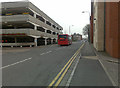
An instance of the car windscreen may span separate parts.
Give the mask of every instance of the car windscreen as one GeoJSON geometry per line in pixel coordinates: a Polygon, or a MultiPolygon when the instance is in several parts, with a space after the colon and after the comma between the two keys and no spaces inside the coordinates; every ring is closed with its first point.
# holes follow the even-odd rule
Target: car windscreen
{"type": "Polygon", "coordinates": [[[67,35],[59,35],[59,37],[57,38],[62,39],[66,39],[67,37],[67,35]]]}

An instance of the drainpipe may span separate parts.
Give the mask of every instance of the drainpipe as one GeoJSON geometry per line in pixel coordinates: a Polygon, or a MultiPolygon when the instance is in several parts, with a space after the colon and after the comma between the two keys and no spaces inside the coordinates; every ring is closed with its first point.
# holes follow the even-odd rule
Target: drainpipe
{"type": "Polygon", "coordinates": [[[106,31],[105,30],[106,24],[105,26],[106,19],[105,21],[106,17],[106,2],[105,1],[107,0],[104,0],[104,52],[105,50],[105,42],[106,38],[105,40],[106,33],[105,35],[106,31]]]}

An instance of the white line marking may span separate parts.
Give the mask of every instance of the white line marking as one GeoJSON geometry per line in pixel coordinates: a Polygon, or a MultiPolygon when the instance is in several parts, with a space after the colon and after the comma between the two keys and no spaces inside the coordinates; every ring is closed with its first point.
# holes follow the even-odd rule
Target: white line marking
{"type": "Polygon", "coordinates": [[[68,80],[65,88],[68,88],[72,79],[73,76],[78,64],[80,56],[79,56],[75,65],[71,74],[69,79],[68,80]]]}
{"type": "Polygon", "coordinates": [[[26,59],[12,64],[1,67],[0,69],[2,69],[15,65],[26,61],[32,59],[32,57],[27,59],[26,59]]]}
{"type": "Polygon", "coordinates": [[[53,51],[49,51],[47,52],[45,53],[47,54],[51,52],[53,51]]]}
{"type": "Polygon", "coordinates": [[[113,86],[118,86],[112,79],[112,78],[105,67],[101,61],[102,60],[98,60],[102,66],[108,77],[112,83],[113,86]]]}
{"type": "Polygon", "coordinates": [[[95,50],[94,51],[96,55],[99,59],[98,60],[103,68],[108,77],[112,83],[113,86],[118,86],[112,79],[112,78],[106,68],[103,64],[101,60],[100,59],[99,55],[97,54],[95,50]]]}
{"type": "Polygon", "coordinates": [[[43,53],[39,55],[44,55],[46,53],[43,53]]]}
{"type": "Polygon", "coordinates": [[[49,53],[53,51],[49,51],[45,53],[41,53],[40,55],[48,54],[49,53]]]}

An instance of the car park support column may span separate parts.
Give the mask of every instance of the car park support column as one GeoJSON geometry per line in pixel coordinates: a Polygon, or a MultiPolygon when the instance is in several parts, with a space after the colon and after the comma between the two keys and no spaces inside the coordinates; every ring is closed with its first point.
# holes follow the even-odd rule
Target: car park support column
{"type": "Polygon", "coordinates": [[[45,45],[47,45],[47,38],[45,38],[45,45]]]}
{"type": "Polygon", "coordinates": [[[57,44],[58,40],[56,37],[56,42],[57,44]]]}
{"type": "Polygon", "coordinates": [[[37,38],[34,39],[35,45],[36,47],[37,45],[37,38]]]}
{"type": "Polygon", "coordinates": [[[51,37],[51,44],[53,44],[53,39],[51,37]]]}

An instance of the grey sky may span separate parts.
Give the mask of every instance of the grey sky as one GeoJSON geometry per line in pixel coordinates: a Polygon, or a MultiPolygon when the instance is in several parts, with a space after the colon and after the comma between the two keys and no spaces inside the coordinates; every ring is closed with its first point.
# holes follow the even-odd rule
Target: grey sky
{"type": "MultiPolygon", "coordinates": [[[[63,32],[65,33],[69,33],[69,26],[71,25],[75,25],[70,27],[72,35],[74,33],[78,33],[82,34],[82,29],[85,25],[89,23],[89,13],[82,13],[82,11],[89,11],[90,13],[91,7],[91,0],[28,0],[31,2],[35,5],[41,10],[54,20],[63,27],[63,32]]],[[[13,1],[14,0],[10,0],[0,0],[0,2],[13,1]]],[[[19,0],[15,0],[14,1],[21,1],[19,0]]]]}

